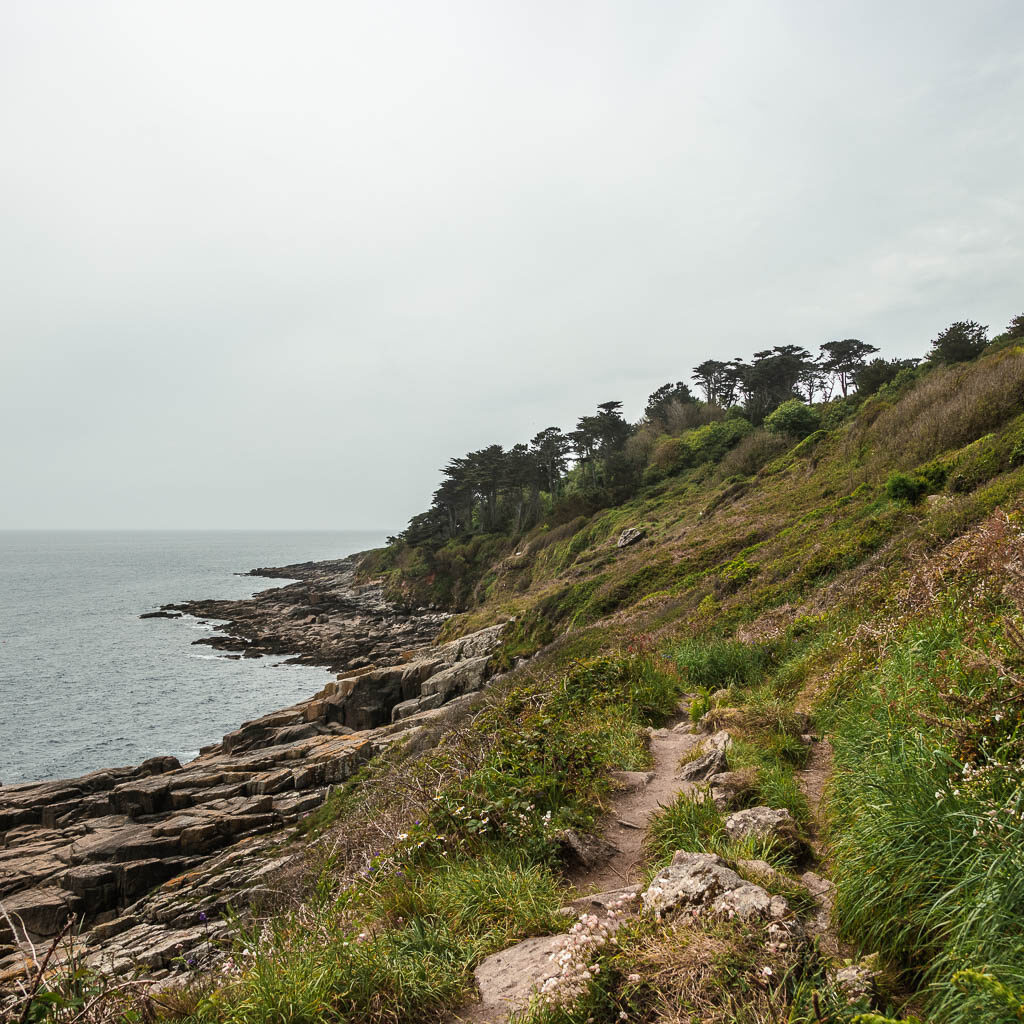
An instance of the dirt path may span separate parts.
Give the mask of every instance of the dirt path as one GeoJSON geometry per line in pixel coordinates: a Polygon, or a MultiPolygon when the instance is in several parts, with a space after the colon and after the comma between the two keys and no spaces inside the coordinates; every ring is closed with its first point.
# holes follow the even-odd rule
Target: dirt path
{"type": "Polygon", "coordinates": [[[643,865],[643,846],[650,818],[662,807],[672,802],[688,785],[677,777],[680,759],[706,738],[694,734],[688,719],[679,719],[667,728],[656,730],[651,737],[650,748],[654,764],[647,773],[618,773],[626,788],[614,796],[609,822],[603,837],[618,850],[610,860],[592,869],[577,872],[570,879],[581,895],[624,887],[640,881],[643,865]]]}
{"type": "MultiPolygon", "coordinates": [[[[650,743],[653,766],[647,772],[619,772],[616,777],[624,788],[614,796],[603,839],[615,849],[613,856],[590,869],[581,869],[569,877],[580,898],[640,883],[643,870],[643,846],[651,816],[691,785],[677,777],[679,762],[707,737],[695,734],[688,718],[679,717],[666,728],[652,732],[650,743]]],[[[475,972],[481,1000],[463,1008],[452,1019],[463,1024],[498,1024],[507,1020],[511,1011],[526,1004],[536,983],[551,970],[550,955],[563,947],[565,935],[530,938],[487,958],[475,972]]]]}
{"type": "Polygon", "coordinates": [[[794,773],[799,787],[807,801],[811,814],[810,832],[812,845],[819,860],[825,860],[828,855],[823,842],[824,826],[822,803],[828,781],[831,776],[833,752],[828,740],[823,739],[814,742],[811,746],[809,757],[805,768],[794,773]]]}

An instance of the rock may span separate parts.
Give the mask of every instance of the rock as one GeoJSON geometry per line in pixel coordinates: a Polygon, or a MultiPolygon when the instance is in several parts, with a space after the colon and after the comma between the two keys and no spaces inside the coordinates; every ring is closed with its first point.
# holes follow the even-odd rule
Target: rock
{"type": "Polygon", "coordinates": [[[4,899],[5,917],[0,917],[0,940],[7,941],[22,936],[14,936],[7,921],[8,917],[26,929],[32,939],[47,938],[57,935],[64,926],[70,913],[74,911],[81,902],[75,895],[56,886],[48,886],[17,893],[4,899]]]}
{"type": "Polygon", "coordinates": [[[707,779],[715,775],[726,772],[728,768],[728,763],[725,753],[718,749],[713,749],[693,760],[688,762],[679,769],[678,778],[687,781],[699,781],[707,779]]]}
{"type": "Polygon", "coordinates": [[[436,648],[436,654],[446,665],[469,659],[490,656],[497,648],[500,643],[501,637],[508,624],[507,622],[485,628],[447,643],[436,648]]]}
{"type": "Polygon", "coordinates": [[[482,1001],[474,1010],[472,1019],[480,1024],[497,1024],[508,1020],[511,1014],[525,1008],[537,986],[556,972],[552,960],[564,947],[566,938],[563,934],[530,938],[486,958],[476,969],[474,976],[482,1001]]]}
{"type": "Polygon", "coordinates": [[[444,702],[444,696],[438,692],[430,695],[415,698],[399,703],[392,708],[392,722],[397,722],[426,710],[432,710],[441,706],[444,702]]]}
{"type": "Polygon", "coordinates": [[[610,907],[623,901],[633,901],[639,896],[641,887],[637,885],[628,886],[596,893],[581,897],[560,908],[560,912],[567,915],[577,915],[599,911],[608,911],[610,907]]]}
{"type": "Polygon", "coordinates": [[[732,738],[730,733],[726,730],[719,730],[707,738],[704,742],[708,748],[715,749],[726,752],[732,747],[732,738]]]}
{"type": "Polygon", "coordinates": [[[590,869],[600,865],[611,859],[618,851],[614,845],[597,836],[581,832],[575,829],[564,829],[554,835],[554,840],[558,844],[563,861],[576,868],[590,869]]]}
{"type": "Polygon", "coordinates": [[[629,546],[638,542],[646,536],[646,531],[642,529],[633,527],[625,529],[621,532],[617,541],[617,548],[623,548],[629,546]]]}
{"type": "Polygon", "coordinates": [[[772,920],[767,926],[767,944],[770,950],[783,951],[794,951],[807,944],[808,936],[802,924],[792,917],[782,920],[772,920]]]}
{"type": "Polygon", "coordinates": [[[877,965],[875,957],[869,957],[856,964],[852,963],[840,968],[833,973],[831,979],[843,992],[849,1002],[853,1003],[865,1001],[871,1002],[876,994],[877,965]]]}
{"type": "Polygon", "coordinates": [[[655,772],[612,771],[610,775],[612,779],[623,792],[635,792],[643,790],[655,777],[655,772]]]}
{"type": "Polygon", "coordinates": [[[760,806],[734,812],[726,818],[723,824],[724,829],[729,838],[734,841],[750,838],[776,842],[796,853],[803,854],[805,846],[798,833],[795,822],[788,810],[760,806]]]}
{"type": "Polygon", "coordinates": [[[729,919],[738,918],[743,921],[764,920],[772,916],[772,898],[766,890],[759,886],[747,883],[726,892],[716,898],[712,904],[712,912],[729,919]]]}
{"type": "Polygon", "coordinates": [[[755,779],[752,773],[744,771],[730,771],[719,773],[709,777],[710,791],[712,799],[719,810],[725,810],[735,804],[754,789],[755,779]]]}
{"type": "Polygon", "coordinates": [[[443,702],[460,695],[468,693],[480,688],[487,676],[488,656],[477,656],[458,662],[427,679],[420,687],[421,696],[440,695],[443,702]]]}
{"type": "Polygon", "coordinates": [[[703,908],[709,905],[716,897],[746,884],[737,873],[728,867],[724,860],[716,855],[678,851],[669,866],[658,873],[642,896],[644,910],[659,916],[670,910],[689,908],[703,908]]]}

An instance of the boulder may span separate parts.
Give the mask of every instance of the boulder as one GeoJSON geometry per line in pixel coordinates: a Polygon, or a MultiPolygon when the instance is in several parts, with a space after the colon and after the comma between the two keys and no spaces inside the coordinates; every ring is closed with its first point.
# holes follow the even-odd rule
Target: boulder
{"type": "Polygon", "coordinates": [[[725,753],[718,749],[711,749],[706,753],[682,766],[678,773],[678,778],[687,781],[701,781],[728,771],[728,763],[725,753]]]}
{"type": "Polygon", "coordinates": [[[471,658],[488,657],[497,649],[502,635],[508,623],[501,623],[477,631],[440,646],[436,650],[437,655],[444,663],[451,664],[471,658]]]}
{"type": "Polygon", "coordinates": [[[877,969],[875,965],[876,956],[866,958],[859,963],[851,963],[836,970],[832,975],[831,979],[843,992],[849,1003],[870,1002],[876,994],[876,987],[877,969]]]}
{"type": "Polygon", "coordinates": [[[617,847],[597,836],[569,828],[556,833],[554,838],[559,847],[562,859],[571,866],[586,869],[594,868],[610,860],[618,851],[617,847]]]}
{"type": "Polygon", "coordinates": [[[719,810],[724,810],[732,806],[753,790],[755,783],[755,779],[752,773],[745,771],[729,771],[710,776],[707,781],[709,782],[711,798],[719,810]]]}
{"type": "Polygon", "coordinates": [[[420,691],[422,696],[440,695],[443,703],[455,696],[466,694],[480,688],[486,679],[488,656],[479,656],[460,661],[432,676],[422,684],[420,691]]]}
{"type": "Polygon", "coordinates": [[[759,806],[734,812],[724,820],[724,829],[729,838],[734,841],[750,838],[763,840],[776,841],[787,847],[799,846],[801,842],[798,835],[795,822],[788,810],[759,806]]]}
{"type": "Polygon", "coordinates": [[[630,527],[621,532],[617,541],[617,548],[623,548],[629,546],[638,542],[646,536],[646,531],[640,528],[630,527]]]}
{"type": "Polygon", "coordinates": [[[713,854],[678,851],[669,866],[657,873],[642,896],[644,910],[659,916],[670,910],[688,908],[703,909],[722,894],[729,892],[746,884],[735,871],[729,868],[722,858],[713,854]]]}

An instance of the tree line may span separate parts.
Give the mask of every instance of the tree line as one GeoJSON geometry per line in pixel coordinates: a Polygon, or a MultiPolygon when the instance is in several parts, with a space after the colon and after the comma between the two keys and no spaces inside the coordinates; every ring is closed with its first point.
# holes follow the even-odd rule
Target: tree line
{"type": "MultiPolygon", "coordinates": [[[[685,381],[666,383],[649,395],[641,421],[632,425],[623,418],[621,401],[601,402],[593,413],[579,417],[572,431],[549,426],[529,440],[506,449],[497,443],[448,461],[429,509],[411,519],[405,532],[389,542],[436,545],[471,533],[521,533],[541,521],[545,512],[567,501],[569,492],[597,507],[627,499],[641,483],[643,464],[655,437],[680,434],[721,419],[741,417],[757,428],[785,404],[802,403],[809,406],[871,395],[917,366],[962,362],[976,358],[992,345],[1024,341],[1024,316],[1015,316],[1005,332],[989,342],[987,328],[973,321],[956,321],[933,339],[926,359],[884,359],[875,346],[854,338],[825,342],[816,355],[797,345],[783,345],[755,352],[751,359],[705,360],[692,369],[691,379],[697,395],[685,381]]],[[[776,422],[784,424],[793,418],[776,414],[776,422]]]]}

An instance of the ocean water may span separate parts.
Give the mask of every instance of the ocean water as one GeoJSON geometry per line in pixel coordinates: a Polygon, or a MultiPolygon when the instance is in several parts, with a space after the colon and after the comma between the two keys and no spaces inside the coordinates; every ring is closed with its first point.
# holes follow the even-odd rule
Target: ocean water
{"type": "Polygon", "coordinates": [[[134,764],[154,755],[173,754],[183,761],[247,720],[312,695],[331,678],[324,668],[282,664],[282,657],[234,660],[191,642],[214,631],[192,618],[139,620],[138,615],[165,603],[204,598],[238,598],[288,582],[235,575],[253,568],[340,557],[384,543],[385,532],[73,532],[0,531],[0,782],[7,784],[72,776],[107,767],[134,764]]]}

